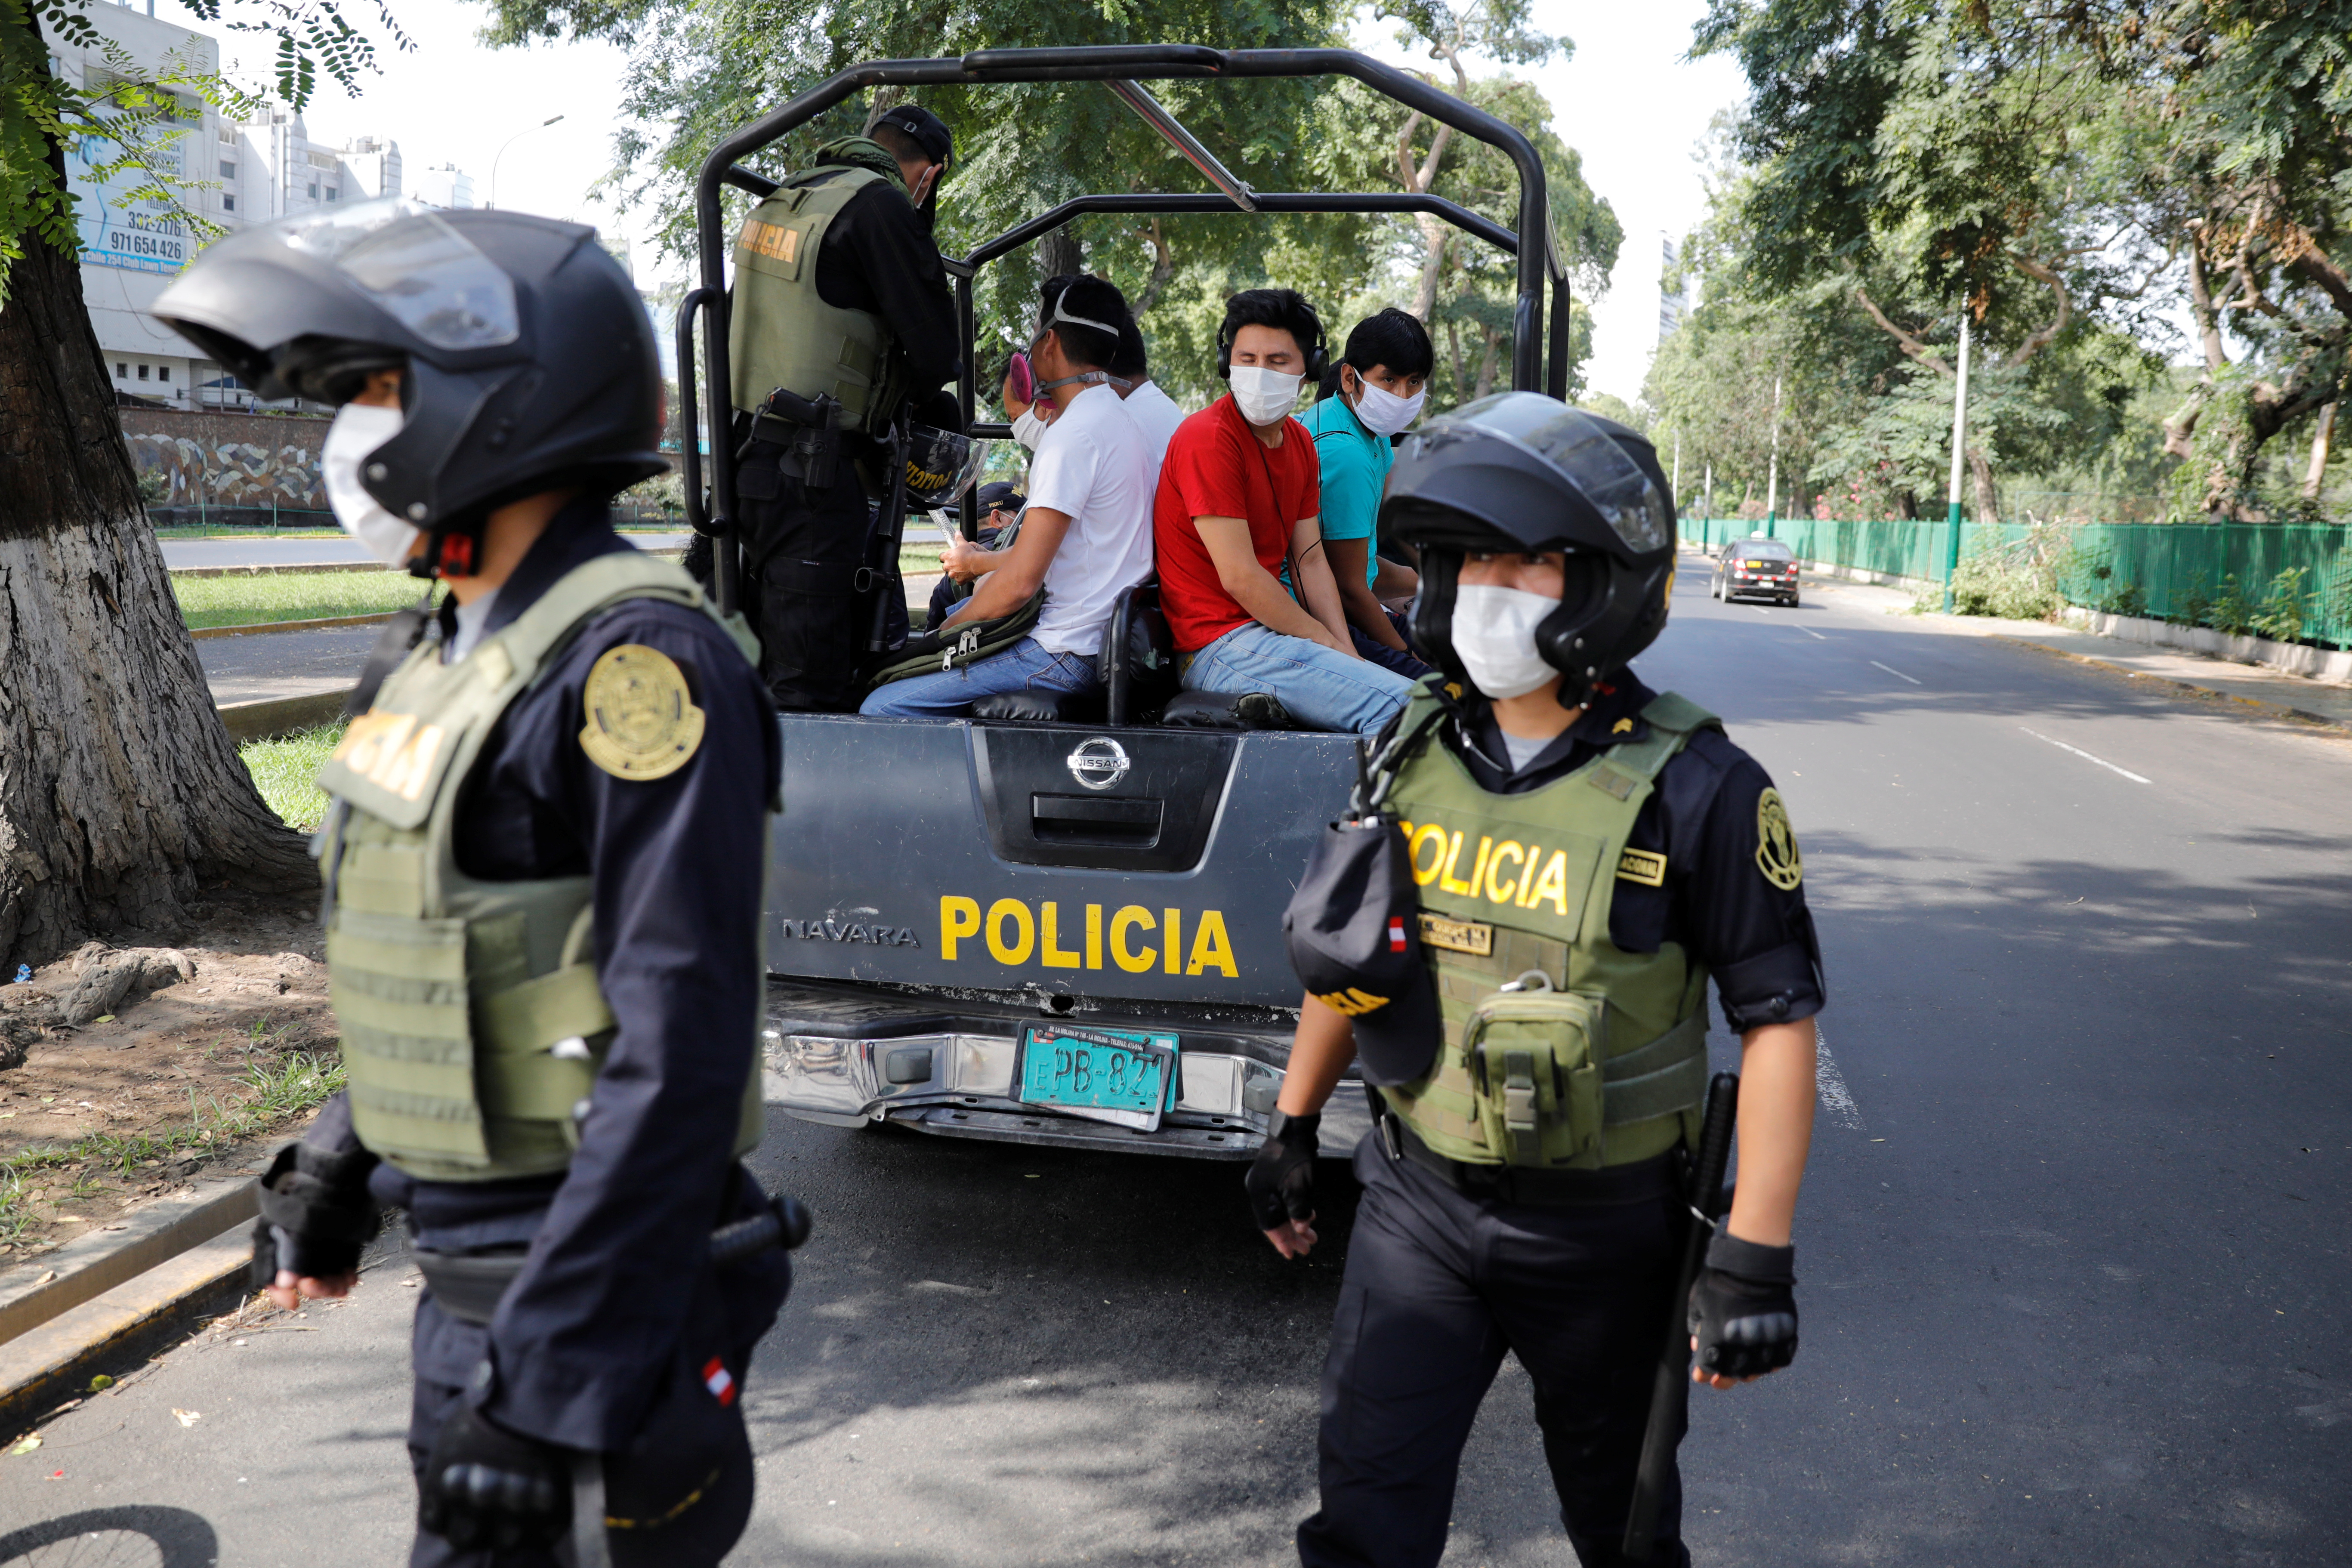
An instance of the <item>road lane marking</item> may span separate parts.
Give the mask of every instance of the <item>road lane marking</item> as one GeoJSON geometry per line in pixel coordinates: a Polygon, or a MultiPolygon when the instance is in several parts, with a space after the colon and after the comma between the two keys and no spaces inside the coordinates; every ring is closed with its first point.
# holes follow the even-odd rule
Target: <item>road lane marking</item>
{"type": "Polygon", "coordinates": [[[1894,675],[1914,685],[1924,685],[1918,679],[1875,660],[1870,660],[1869,662],[1885,672],[1894,675]]]}
{"type": "Polygon", "coordinates": [[[1822,634],[1812,631],[1810,627],[1799,626],[1795,628],[1818,640],[1829,640],[1822,634]]]}
{"type": "Polygon", "coordinates": [[[1864,1124],[1858,1107],[1826,1044],[1825,1036],[1816,1019],[1817,1091],[1822,1106],[1832,1118],[1849,1130],[1861,1131],[1864,1124]]]}
{"type": "Polygon", "coordinates": [[[2024,732],[2135,782],[2150,784],[2150,779],[2107,762],[2087,752],[2034,731],[2028,727],[2020,726],[2024,732]]]}

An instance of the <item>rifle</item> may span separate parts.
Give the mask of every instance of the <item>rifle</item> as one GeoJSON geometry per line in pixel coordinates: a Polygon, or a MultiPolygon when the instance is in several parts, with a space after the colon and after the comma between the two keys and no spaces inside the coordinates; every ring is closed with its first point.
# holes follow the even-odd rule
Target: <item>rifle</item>
{"type": "Polygon", "coordinates": [[[877,519],[867,567],[862,574],[866,587],[877,592],[867,640],[868,653],[886,652],[888,647],[887,628],[891,595],[902,594],[898,565],[907,511],[906,471],[910,441],[907,420],[903,416],[893,424],[887,447],[890,470],[880,511],[877,519]]]}
{"type": "Polygon", "coordinates": [[[1648,1562],[1654,1545],[1663,1491],[1676,1444],[1672,1427],[1687,1402],[1691,1360],[1688,1301],[1709,1242],[1727,1206],[1722,1185],[1730,1156],[1737,1110],[1738,1075],[1716,1074],[1709,1087],[1691,1190],[1691,1215],[1654,1388],[1639,1467],[1622,1550],[1632,1562],[1648,1562]]]}

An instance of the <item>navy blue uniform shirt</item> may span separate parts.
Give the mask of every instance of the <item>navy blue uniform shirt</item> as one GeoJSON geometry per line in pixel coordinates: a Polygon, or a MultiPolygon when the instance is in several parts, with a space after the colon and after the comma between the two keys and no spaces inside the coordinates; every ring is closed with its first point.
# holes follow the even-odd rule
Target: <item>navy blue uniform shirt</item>
{"type": "MultiPolygon", "coordinates": [[[[461,788],[456,856],[467,874],[491,881],[585,874],[593,879],[598,981],[618,1025],[570,1167],[556,1176],[484,1183],[422,1182],[379,1164],[370,1183],[378,1201],[407,1209],[418,1246],[450,1252],[529,1244],[529,1262],[488,1329],[457,1322],[426,1303],[419,1312],[415,1348],[419,1378],[462,1387],[503,1426],[566,1447],[610,1450],[628,1442],[667,1373],[712,1229],[759,1201],[731,1159],[746,1079],[753,1068],[763,986],[759,929],[770,808],[780,777],[780,738],[764,689],[731,639],[700,610],[635,599],[593,617],[499,719],[461,788]],[[597,658],[623,643],[654,647],[677,663],[706,721],[701,742],[685,765],[661,780],[623,780],[596,766],[581,749],[584,683],[597,658]],[[496,1373],[485,1387],[475,1377],[486,1356],[496,1373]]],[[[626,548],[597,501],[560,513],[498,593],[483,635],[509,624],[573,567],[626,548]]],[[[772,1253],[719,1276],[731,1350],[747,1349],[772,1321],[791,1278],[782,1254],[772,1253]]],[[[349,1114],[339,1100],[306,1136],[312,1143],[351,1147],[349,1114]]]]}
{"type": "MultiPolygon", "coordinates": [[[[1786,890],[1769,879],[1759,861],[1759,802],[1772,783],[1763,768],[1717,729],[1698,731],[1663,768],[1629,835],[1628,847],[1665,857],[1664,883],[1657,888],[1621,878],[1615,884],[1611,910],[1611,942],[1626,952],[1655,952],[1665,941],[1679,943],[1711,972],[1727,1024],[1735,1032],[1812,1016],[1826,1004],[1818,945],[1801,883],[1786,890]]],[[[1483,788],[1503,795],[1537,789],[1584,766],[1610,746],[1646,739],[1650,728],[1639,716],[1656,694],[1625,670],[1595,694],[1585,712],[1522,769],[1514,770],[1487,702],[1474,696],[1462,705],[1466,725],[1444,723],[1439,732],[1483,788]]]]}

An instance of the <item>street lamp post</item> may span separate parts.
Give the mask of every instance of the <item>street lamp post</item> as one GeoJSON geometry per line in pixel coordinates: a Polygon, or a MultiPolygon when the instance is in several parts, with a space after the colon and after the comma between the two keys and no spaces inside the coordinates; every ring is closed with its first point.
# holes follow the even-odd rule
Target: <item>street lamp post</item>
{"type": "Polygon", "coordinates": [[[1770,454],[1768,473],[1768,510],[1765,532],[1766,538],[1776,537],[1778,474],[1782,378],[1776,374],[1770,437],[1770,454]]]}
{"type": "Polygon", "coordinates": [[[507,139],[494,157],[490,181],[488,208],[495,209],[499,163],[505,151],[520,139],[564,120],[566,114],[559,113],[541,121],[539,125],[528,128],[507,139]]]}
{"type": "Polygon", "coordinates": [[[1958,563],[1962,513],[1961,494],[1969,364],[1969,314],[1964,298],[1961,313],[1951,460],[1949,472],[1943,610],[1947,614],[1953,612],[1955,602],[1953,583],[1958,563]]]}

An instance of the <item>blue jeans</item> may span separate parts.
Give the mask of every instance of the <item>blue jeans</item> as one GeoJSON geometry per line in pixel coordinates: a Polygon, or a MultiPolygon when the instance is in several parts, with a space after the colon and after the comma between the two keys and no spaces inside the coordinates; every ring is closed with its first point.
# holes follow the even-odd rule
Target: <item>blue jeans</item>
{"type": "Polygon", "coordinates": [[[921,718],[953,718],[968,716],[977,700],[992,694],[1027,689],[1075,693],[1097,689],[1100,683],[1094,661],[1076,653],[1048,653],[1032,637],[1025,637],[1012,647],[961,668],[896,681],[878,688],[866,697],[859,710],[864,715],[921,718]]]}
{"type": "Polygon", "coordinates": [[[1295,720],[1309,728],[1375,734],[1407,703],[1416,683],[1369,661],[1346,656],[1318,643],[1276,632],[1255,621],[1228,632],[1191,656],[1180,677],[1184,689],[1230,695],[1268,691],[1278,699],[1295,720]]]}

